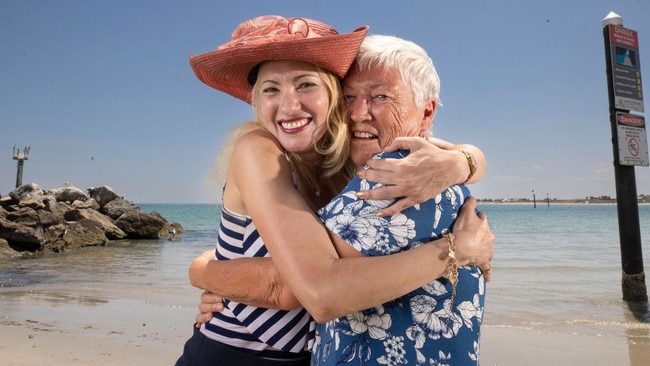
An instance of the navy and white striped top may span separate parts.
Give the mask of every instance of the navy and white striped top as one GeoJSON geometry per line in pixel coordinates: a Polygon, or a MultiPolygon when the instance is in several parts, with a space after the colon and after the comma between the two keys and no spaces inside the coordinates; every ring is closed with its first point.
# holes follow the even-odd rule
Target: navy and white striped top
{"type": "MultiPolygon", "coordinates": [[[[284,352],[298,353],[311,349],[314,337],[315,323],[305,309],[287,311],[254,307],[232,301],[224,300],[225,310],[220,313],[214,313],[214,318],[208,323],[202,325],[201,332],[208,337],[215,340],[265,358],[281,358],[284,352]]],[[[223,205],[222,210],[216,252],[216,259],[225,260],[248,257],[268,257],[269,254],[255,226],[250,217],[231,212],[223,205]]]]}

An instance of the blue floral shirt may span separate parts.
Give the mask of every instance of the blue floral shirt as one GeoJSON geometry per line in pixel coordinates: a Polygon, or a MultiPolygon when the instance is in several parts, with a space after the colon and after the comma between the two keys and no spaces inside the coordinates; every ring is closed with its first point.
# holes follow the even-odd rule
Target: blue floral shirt
{"type": "MultiPolygon", "coordinates": [[[[315,344],[312,355],[312,365],[478,365],[480,329],[483,314],[485,291],[485,283],[481,272],[475,267],[459,267],[459,280],[453,306],[450,302],[452,287],[447,279],[441,278],[390,302],[318,325],[315,344]]],[[[327,227],[364,255],[369,256],[386,255],[411,249],[440,237],[451,229],[461,206],[470,193],[465,186],[457,185],[449,188],[434,198],[387,218],[376,217],[378,210],[393,204],[393,200],[374,201],[357,199],[354,193],[360,190],[379,188],[381,184],[355,178],[348,184],[346,188],[318,213],[327,227]]],[[[408,155],[408,151],[378,154],[375,158],[401,158],[408,155]]]]}

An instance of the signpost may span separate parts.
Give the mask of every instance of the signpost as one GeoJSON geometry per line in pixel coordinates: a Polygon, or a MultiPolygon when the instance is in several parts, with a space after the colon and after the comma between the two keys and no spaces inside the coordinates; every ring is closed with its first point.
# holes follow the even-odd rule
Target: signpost
{"type": "Polygon", "coordinates": [[[637,32],[623,27],[622,18],[611,11],[603,21],[603,33],[605,49],[609,102],[609,107],[613,149],[620,245],[622,269],[622,285],[623,299],[630,301],[648,301],[644,273],[634,166],[648,166],[648,150],[644,116],[633,114],[629,111],[644,112],[643,95],[641,80],[641,70],[637,32]]]}

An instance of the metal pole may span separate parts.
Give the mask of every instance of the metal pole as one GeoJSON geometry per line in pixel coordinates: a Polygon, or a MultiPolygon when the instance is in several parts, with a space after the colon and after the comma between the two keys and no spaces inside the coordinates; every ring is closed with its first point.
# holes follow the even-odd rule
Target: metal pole
{"type": "Polygon", "coordinates": [[[532,190],[533,198],[534,209],[535,207],[536,209],[536,199],[535,195],[534,190],[532,190]]]}
{"type": "Polygon", "coordinates": [[[622,19],[615,14],[611,13],[603,22],[603,35],[605,43],[606,68],[608,85],[610,123],[611,127],[616,191],[622,271],[622,285],[623,299],[629,301],[648,301],[643,262],[637,196],[634,166],[624,166],[620,164],[619,156],[618,135],[616,117],[616,112],[630,112],[616,109],[613,79],[613,71],[611,66],[611,53],[609,27],[605,24],[613,21],[621,23],[616,25],[622,26],[622,19]],[[614,15],[618,18],[609,17],[614,15]]]}
{"type": "Polygon", "coordinates": [[[23,177],[23,172],[24,160],[28,160],[29,156],[30,148],[32,147],[25,147],[21,154],[19,147],[18,150],[14,144],[13,153],[13,159],[17,161],[17,168],[16,185],[16,189],[22,185],[23,177]]]}
{"type": "Polygon", "coordinates": [[[16,184],[16,188],[22,186],[23,170],[24,160],[20,159],[17,164],[17,171],[16,184]]]}

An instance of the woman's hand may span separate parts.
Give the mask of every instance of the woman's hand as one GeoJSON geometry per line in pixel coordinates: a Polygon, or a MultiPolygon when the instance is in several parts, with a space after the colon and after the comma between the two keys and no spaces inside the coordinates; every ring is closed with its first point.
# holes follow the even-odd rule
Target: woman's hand
{"type": "Polygon", "coordinates": [[[489,281],[491,269],[490,262],[493,259],[495,238],[489,228],[487,217],[482,211],[475,214],[477,203],[475,197],[468,197],[462,207],[459,216],[454,224],[453,231],[455,236],[456,258],[459,266],[468,265],[473,265],[479,267],[483,273],[486,280],[489,281]]]}
{"type": "Polygon", "coordinates": [[[384,184],[386,187],[358,192],[358,198],[379,200],[386,199],[398,199],[394,204],[380,211],[379,216],[390,216],[414,205],[425,201],[439,194],[450,186],[463,182],[467,176],[469,169],[465,157],[461,152],[449,148],[455,145],[436,139],[431,142],[419,137],[399,137],[390,146],[386,147],[386,151],[393,151],[399,149],[410,150],[410,154],[402,159],[371,159],[366,164],[372,169],[362,169],[357,173],[359,177],[384,184]]]}
{"type": "Polygon", "coordinates": [[[213,317],[213,313],[218,312],[222,312],[224,309],[223,299],[219,296],[206,291],[201,294],[201,302],[198,307],[200,313],[196,315],[195,319],[196,321],[196,327],[200,328],[202,324],[210,321],[213,317]]]}

